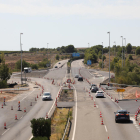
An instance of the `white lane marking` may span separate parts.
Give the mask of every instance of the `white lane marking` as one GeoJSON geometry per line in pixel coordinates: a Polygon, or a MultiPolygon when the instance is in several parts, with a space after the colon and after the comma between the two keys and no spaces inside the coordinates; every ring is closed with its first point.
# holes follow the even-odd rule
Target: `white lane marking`
{"type": "Polygon", "coordinates": [[[74,140],[75,136],[76,127],[77,117],[77,95],[76,88],[74,86],[73,84],[73,86],[75,90],[75,101],[76,99],[75,104],[75,114],[74,127],[73,133],[72,140],[74,140]]]}
{"type": "Polygon", "coordinates": [[[106,132],[108,132],[106,125],[104,125],[105,127],[106,132]]]}
{"type": "Polygon", "coordinates": [[[9,128],[3,133],[1,134],[3,135],[11,128],[9,128]]]}
{"type": "Polygon", "coordinates": [[[37,89],[34,89],[31,93],[24,97],[20,102],[21,102],[31,94],[37,89]]]}
{"type": "Polygon", "coordinates": [[[98,108],[98,105],[95,106],[98,108]]]}

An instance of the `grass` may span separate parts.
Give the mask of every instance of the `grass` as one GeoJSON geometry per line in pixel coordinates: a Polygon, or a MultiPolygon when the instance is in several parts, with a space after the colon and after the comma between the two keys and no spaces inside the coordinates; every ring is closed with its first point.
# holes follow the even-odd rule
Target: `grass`
{"type": "MultiPolygon", "coordinates": [[[[60,140],[62,137],[64,132],[65,126],[67,122],[68,115],[69,109],[67,108],[56,108],[56,110],[54,114],[54,116],[51,121],[51,133],[52,131],[51,135],[50,140],[60,140]]],[[[69,110],[72,112],[72,109],[69,110]]],[[[72,115],[71,112],[70,115],[72,115]]]]}

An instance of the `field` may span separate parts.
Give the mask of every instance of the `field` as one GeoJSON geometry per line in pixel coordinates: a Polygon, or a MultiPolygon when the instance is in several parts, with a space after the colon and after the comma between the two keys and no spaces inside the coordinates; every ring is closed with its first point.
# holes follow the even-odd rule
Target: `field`
{"type": "MultiPolygon", "coordinates": [[[[48,57],[48,59],[50,59],[52,64],[55,63],[56,60],[55,59],[56,54],[48,54],[48,55],[44,53],[45,54],[41,53],[23,53],[22,55],[22,59],[23,59],[28,62],[32,64],[37,64],[37,63],[42,61],[43,59],[48,57]]],[[[12,71],[15,67],[15,63],[19,60],[21,59],[21,55],[20,53],[17,53],[13,54],[7,54],[9,55],[5,54],[5,61],[7,65],[8,63],[8,65],[11,69],[12,71]]]]}

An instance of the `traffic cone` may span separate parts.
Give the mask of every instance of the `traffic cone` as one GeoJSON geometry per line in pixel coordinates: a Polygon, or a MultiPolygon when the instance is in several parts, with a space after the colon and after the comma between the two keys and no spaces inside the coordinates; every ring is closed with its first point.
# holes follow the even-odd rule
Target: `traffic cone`
{"type": "Polygon", "coordinates": [[[102,126],[103,124],[103,119],[102,117],[101,124],[102,126]]]}
{"type": "Polygon", "coordinates": [[[102,113],[100,111],[100,117],[102,117],[102,113]]]}
{"type": "Polygon", "coordinates": [[[118,100],[117,98],[117,102],[118,104],[118,100]]]}
{"type": "Polygon", "coordinates": [[[2,106],[1,108],[3,108],[3,103],[2,106]]]}
{"type": "Polygon", "coordinates": [[[135,119],[137,122],[137,114],[135,114],[135,119]]]}
{"type": "Polygon", "coordinates": [[[31,101],[30,106],[32,106],[32,102],[31,101]]]}
{"type": "Polygon", "coordinates": [[[139,121],[139,127],[140,125],[140,119],[139,121]]]}
{"type": "Polygon", "coordinates": [[[46,113],[46,119],[48,119],[48,113],[46,113]]]}
{"type": "Polygon", "coordinates": [[[15,114],[15,120],[17,120],[17,114],[15,114]]]}
{"type": "Polygon", "coordinates": [[[94,107],[96,107],[95,101],[94,103],[94,107]]]}
{"type": "Polygon", "coordinates": [[[11,106],[11,110],[13,110],[13,106],[11,106]]]}
{"type": "Polygon", "coordinates": [[[38,99],[38,95],[37,93],[37,97],[38,99]]]}
{"type": "Polygon", "coordinates": [[[4,129],[8,129],[6,127],[6,121],[4,124],[4,129]]]}
{"type": "Polygon", "coordinates": [[[26,112],[26,108],[24,108],[24,112],[26,112]]]}
{"type": "Polygon", "coordinates": [[[108,139],[109,140],[109,136],[108,139]]]}
{"type": "Polygon", "coordinates": [[[112,100],[112,95],[111,98],[112,100]]]}
{"type": "Polygon", "coordinates": [[[41,92],[40,95],[41,97],[41,92]]]}
{"type": "Polygon", "coordinates": [[[135,101],[137,102],[137,97],[135,101]]]}
{"type": "Polygon", "coordinates": [[[55,104],[57,108],[57,101],[55,104]]]}

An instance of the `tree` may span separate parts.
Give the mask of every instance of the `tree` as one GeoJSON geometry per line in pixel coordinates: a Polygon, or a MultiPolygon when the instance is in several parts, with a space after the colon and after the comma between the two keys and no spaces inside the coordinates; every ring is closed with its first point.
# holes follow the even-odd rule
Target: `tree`
{"type": "MultiPolygon", "coordinates": [[[[30,63],[29,63],[24,60],[22,60],[22,72],[24,69],[24,67],[30,67],[30,63]]],[[[16,67],[17,69],[21,69],[21,59],[16,62],[16,67]]]]}
{"type": "Polygon", "coordinates": [[[57,54],[55,58],[57,59],[55,60],[59,60],[59,55],[57,54]]]}
{"type": "Polygon", "coordinates": [[[99,59],[102,59],[102,52],[100,50],[98,54],[99,59]]]}
{"type": "Polygon", "coordinates": [[[128,54],[131,53],[132,50],[132,46],[129,42],[126,47],[126,51],[128,54]]]}
{"type": "Polygon", "coordinates": [[[136,48],[136,52],[135,50],[136,55],[140,55],[140,46],[136,48]]]}
{"type": "Polygon", "coordinates": [[[129,59],[132,60],[133,60],[133,59],[132,55],[129,55],[129,59]]]}
{"type": "Polygon", "coordinates": [[[103,55],[103,61],[107,58],[105,57],[107,56],[103,55]]]}
{"type": "Polygon", "coordinates": [[[38,70],[38,65],[37,64],[33,64],[31,65],[32,69],[34,69],[38,70]]]}

